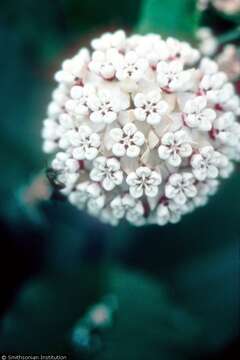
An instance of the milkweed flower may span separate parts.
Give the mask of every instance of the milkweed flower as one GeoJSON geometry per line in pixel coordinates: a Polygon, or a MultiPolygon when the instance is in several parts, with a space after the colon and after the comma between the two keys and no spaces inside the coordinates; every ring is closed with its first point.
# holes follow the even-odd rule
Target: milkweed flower
{"type": "Polygon", "coordinates": [[[55,75],[57,86],[53,93],[43,125],[43,151],[52,155],[50,167],[55,175],[55,181],[61,191],[73,205],[110,224],[116,225],[123,219],[137,226],[148,224],[162,225],[178,222],[182,216],[207,203],[209,197],[217,191],[221,178],[227,178],[233,170],[235,162],[240,160],[240,126],[238,119],[240,112],[240,102],[228,77],[219,67],[217,63],[207,58],[201,59],[200,53],[187,43],[171,38],[165,40],[155,34],[126,36],[122,30],[105,34],[91,42],[92,50],[82,48],[74,57],[64,61],[60,70],[55,75]]]}

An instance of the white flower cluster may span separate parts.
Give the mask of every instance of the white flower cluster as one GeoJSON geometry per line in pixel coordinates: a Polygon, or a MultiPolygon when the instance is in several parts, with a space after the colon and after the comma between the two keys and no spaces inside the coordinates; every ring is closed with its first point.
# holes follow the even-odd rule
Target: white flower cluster
{"type": "Polygon", "coordinates": [[[92,41],[92,52],[82,48],[74,57],[63,62],[62,69],[54,75],[58,85],[53,94],[44,123],[42,134],[44,140],[43,147],[45,152],[55,154],[50,166],[56,173],[57,182],[63,186],[61,190],[69,199],[71,203],[106,222],[115,225],[123,218],[136,225],[142,225],[148,223],[162,225],[179,221],[181,216],[206,203],[209,196],[216,192],[220,179],[228,177],[232,170],[234,162],[240,159],[240,125],[237,120],[239,113],[240,103],[233,86],[215,62],[206,58],[200,59],[199,52],[186,43],[170,38],[163,40],[159,35],[151,34],[143,36],[137,35],[127,37],[123,31],[107,33],[92,41]]]}

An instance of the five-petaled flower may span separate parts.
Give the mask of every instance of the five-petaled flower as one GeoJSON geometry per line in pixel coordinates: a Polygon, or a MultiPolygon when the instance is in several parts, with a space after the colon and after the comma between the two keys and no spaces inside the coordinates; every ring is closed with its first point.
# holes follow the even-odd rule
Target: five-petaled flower
{"type": "Polygon", "coordinates": [[[140,57],[133,51],[128,51],[125,56],[123,55],[119,58],[116,59],[116,64],[115,62],[116,70],[116,75],[117,79],[122,80],[129,80],[138,81],[143,78],[146,71],[148,67],[148,63],[146,59],[142,58],[138,58],[140,57]]]}
{"type": "Polygon", "coordinates": [[[86,182],[79,183],[76,187],[76,188],[69,196],[69,201],[80,209],[82,209],[86,206],[88,210],[92,215],[96,215],[103,207],[105,203],[105,197],[99,184],[95,183],[92,183],[88,181],[84,181],[86,182]]]}
{"type": "Polygon", "coordinates": [[[118,95],[113,96],[109,91],[105,90],[101,90],[96,94],[92,94],[89,98],[87,103],[89,108],[91,112],[90,116],[90,120],[95,123],[99,123],[103,122],[104,123],[109,124],[116,120],[119,112],[127,108],[129,104],[128,101],[128,97],[122,95],[116,96],[118,95]]]}
{"type": "Polygon", "coordinates": [[[115,62],[116,64],[117,59],[119,56],[119,54],[117,50],[113,48],[110,49],[105,52],[107,53],[100,51],[95,51],[92,56],[92,60],[89,64],[89,69],[102,77],[107,80],[111,80],[114,78],[116,69],[114,65],[115,62]]]}
{"type": "Polygon", "coordinates": [[[131,173],[127,176],[126,181],[129,186],[129,190],[131,195],[135,198],[139,198],[143,196],[145,193],[145,195],[151,197],[155,197],[158,193],[160,183],[161,185],[162,178],[160,173],[159,172],[153,171],[147,167],[142,166],[138,168],[137,167],[136,171],[131,173]]]}
{"type": "Polygon", "coordinates": [[[227,145],[233,146],[237,145],[238,141],[240,138],[240,123],[236,122],[234,114],[232,112],[228,112],[226,113],[225,113],[219,117],[214,121],[212,135],[214,139],[216,138],[221,142],[224,144],[229,144],[227,145]]]}
{"type": "Polygon", "coordinates": [[[78,130],[71,130],[68,132],[68,136],[70,144],[73,146],[72,154],[74,159],[81,160],[88,159],[86,160],[91,160],[95,158],[97,156],[99,149],[101,143],[99,134],[93,132],[91,128],[87,125],[83,125],[78,128],[78,130]]]}
{"type": "Polygon", "coordinates": [[[202,181],[203,181],[208,178],[212,179],[217,177],[219,173],[219,167],[221,167],[221,164],[224,159],[223,155],[217,151],[216,152],[212,146],[205,146],[205,147],[200,148],[199,153],[194,154],[191,159],[191,165],[193,169],[193,173],[197,180],[202,181]]]}
{"type": "Polygon", "coordinates": [[[178,204],[181,205],[185,204],[188,198],[192,198],[196,196],[197,192],[197,189],[194,183],[195,181],[194,176],[189,172],[185,172],[181,173],[175,173],[170,176],[166,185],[165,190],[165,194],[167,198],[172,199],[178,204]]]}
{"type": "Polygon", "coordinates": [[[160,87],[166,91],[172,92],[184,89],[184,86],[190,82],[192,72],[190,71],[192,70],[184,70],[183,67],[183,62],[182,62],[178,60],[174,60],[170,62],[168,62],[162,61],[158,63],[157,68],[157,79],[160,86],[160,87]]]}
{"type": "Polygon", "coordinates": [[[207,98],[203,96],[199,96],[195,98],[186,102],[184,109],[184,120],[187,126],[191,128],[198,128],[202,131],[210,131],[212,127],[213,121],[215,120],[216,116],[216,112],[212,109],[207,107],[207,98]]]}
{"type": "Polygon", "coordinates": [[[125,48],[124,47],[126,42],[126,36],[124,31],[120,30],[117,31],[113,33],[109,32],[105,33],[99,38],[92,40],[91,44],[94,49],[97,50],[105,51],[111,48],[115,48],[120,51],[125,48]]]}
{"type": "Polygon", "coordinates": [[[73,85],[80,80],[82,81],[82,80],[85,76],[87,69],[87,63],[89,62],[90,56],[89,52],[86,48],[82,48],[72,59],[68,59],[64,61],[62,65],[62,69],[55,74],[55,80],[60,83],[68,85],[73,85]]]}
{"type": "Polygon", "coordinates": [[[180,205],[179,205],[175,202],[173,200],[169,200],[159,204],[156,211],[156,218],[158,225],[160,225],[162,226],[168,223],[168,222],[172,223],[176,223],[180,220],[181,216],[181,210],[180,205]]]}
{"type": "Polygon", "coordinates": [[[78,161],[72,158],[71,154],[64,152],[58,152],[53,160],[51,164],[52,168],[56,171],[56,178],[57,182],[62,186],[63,184],[65,187],[62,191],[66,194],[70,192],[79,178],[80,176],[80,171],[79,173],[80,168],[79,163],[78,161]]]}
{"type": "Polygon", "coordinates": [[[126,194],[121,197],[120,195],[116,197],[111,201],[110,206],[112,210],[113,216],[119,219],[123,218],[125,216],[130,222],[134,218],[143,216],[144,212],[144,209],[142,204],[140,201],[136,201],[131,195],[127,194],[126,194]]]}
{"type": "Polygon", "coordinates": [[[122,128],[124,129],[119,128],[115,128],[110,131],[109,135],[113,142],[112,147],[112,151],[114,155],[121,157],[125,155],[129,157],[136,157],[139,155],[140,151],[140,147],[144,144],[145,138],[143,134],[139,131],[138,131],[136,126],[132,123],[128,123],[122,128]]]}
{"type": "Polygon", "coordinates": [[[84,85],[86,86],[73,86],[70,93],[71,97],[68,101],[66,101],[65,107],[68,113],[76,117],[84,117],[88,115],[89,113],[89,109],[88,102],[89,96],[95,93],[95,90],[93,86],[89,85],[84,85]]]}
{"type": "Polygon", "coordinates": [[[158,153],[160,158],[167,161],[170,165],[176,167],[181,165],[183,159],[189,157],[192,153],[192,147],[189,138],[188,134],[184,130],[180,130],[174,133],[172,132],[166,132],[168,133],[164,134],[161,140],[161,144],[158,149],[158,153]]]}
{"type": "Polygon", "coordinates": [[[123,174],[120,168],[120,164],[118,160],[114,158],[107,158],[103,156],[99,156],[101,157],[96,158],[93,163],[93,168],[90,173],[90,176],[91,180],[101,183],[103,187],[106,191],[110,191],[116,186],[120,185],[123,181],[123,174]]]}
{"type": "Polygon", "coordinates": [[[161,93],[160,90],[156,90],[158,91],[150,91],[150,92],[146,94],[140,93],[136,94],[134,98],[134,106],[135,104],[134,114],[137,120],[142,121],[148,121],[146,122],[152,125],[157,124],[161,121],[162,116],[167,113],[168,107],[168,103],[162,99],[161,93]]]}

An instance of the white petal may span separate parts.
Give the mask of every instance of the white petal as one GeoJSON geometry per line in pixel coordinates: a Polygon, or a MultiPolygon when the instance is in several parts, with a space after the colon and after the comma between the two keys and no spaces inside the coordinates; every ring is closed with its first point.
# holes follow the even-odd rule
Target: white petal
{"type": "Polygon", "coordinates": [[[140,186],[131,186],[129,190],[130,190],[130,194],[131,194],[133,198],[140,198],[143,194],[143,188],[140,186]]]}
{"type": "Polygon", "coordinates": [[[85,152],[83,148],[82,147],[78,147],[74,149],[73,150],[72,154],[74,158],[78,160],[82,160],[85,159],[85,152]]]}
{"type": "Polygon", "coordinates": [[[112,129],[109,133],[110,137],[115,141],[118,142],[122,140],[123,135],[123,131],[119,128],[116,128],[112,129]]]}
{"type": "Polygon", "coordinates": [[[169,179],[169,183],[173,186],[178,186],[180,182],[181,184],[182,180],[182,175],[177,173],[173,174],[172,174],[169,179]]]}
{"type": "Polygon", "coordinates": [[[103,122],[103,117],[101,113],[99,112],[101,111],[97,111],[93,112],[90,116],[90,120],[94,122],[95,123],[99,123],[103,122]]]}
{"type": "Polygon", "coordinates": [[[134,186],[136,183],[137,176],[136,175],[134,172],[132,172],[127,176],[126,181],[129,186],[134,186]]]}
{"type": "Polygon", "coordinates": [[[138,146],[134,145],[130,145],[127,149],[126,153],[128,157],[136,157],[138,156],[140,152],[140,148],[138,146]]]}
{"type": "Polygon", "coordinates": [[[169,146],[174,144],[174,141],[175,137],[173,133],[171,132],[167,132],[169,133],[164,134],[162,138],[161,143],[164,145],[169,145],[169,146]]]}
{"type": "Polygon", "coordinates": [[[207,170],[207,174],[209,178],[213,179],[217,177],[219,173],[219,172],[216,166],[210,165],[209,165],[207,170]]]}
{"type": "Polygon", "coordinates": [[[150,197],[154,197],[157,196],[158,192],[158,187],[153,185],[149,185],[151,186],[146,186],[145,189],[145,194],[150,197]]]}
{"type": "Polygon", "coordinates": [[[181,163],[182,159],[181,158],[177,153],[174,153],[170,155],[168,160],[169,164],[175,167],[178,167],[181,163]]]}
{"type": "Polygon", "coordinates": [[[175,197],[177,193],[177,192],[176,188],[169,184],[167,184],[165,188],[165,193],[166,197],[170,199],[175,197]]]}
{"type": "Polygon", "coordinates": [[[132,141],[133,141],[135,145],[140,146],[142,146],[144,144],[145,140],[145,138],[143,134],[139,131],[137,131],[134,135],[132,139],[132,141]]]}
{"type": "Polygon", "coordinates": [[[103,117],[104,122],[109,124],[110,123],[111,123],[116,120],[117,116],[117,114],[116,113],[112,111],[108,111],[103,117]]]}
{"type": "Polygon", "coordinates": [[[145,98],[144,94],[140,93],[138,93],[134,98],[134,103],[136,107],[143,107],[141,106],[145,105],[145,98]]]}
{"type": "Polygon", "coordinates": [[[111,191],[115,186],[114,182],[107,176],[103,179],[102,184],[103,188],[107,191],[111,191]]]}
{"type": "Polygon", "coordinates": [[[192,153],[192,146],[189,144],[182,144],[179,149],[179,155],[184,158],[187,157],[189,157],[192,153]]]}
{"type": "Polygon", "coordinates": [[[185,195],[182,191],[180,191],[175,195],[174,200],[177,204],[181,205],[185,204],[187,199],[185,195]]]}
{"type": "Polygon", "coordinates": [[[114,158],[111,158],[107,160],[107,167],[109,167],[112,171],[116,171],[120,169],[120,164],[118,160],[114,158]]]}
{"type": "Polygon", "coordinates": [[[146,118],[146,114],[145,110],[144,110],[141,108],[137,108],[135,109],[134,110],[134,114],[136,119],[140,121],[144,121],[146,118]]]}
{"type": "Polygon", "coordinates": [[[91,148],[86,149],[85,158],[88,160],[92,160],[97,156],[98,152],[99,151],[95,148],[93,147],[89,147],[91,148]]]}
{"type": "Polygon", "coordinates": [[[153,124],[158,124],[161,120],[161,115],[160,115],[156,113],[152,113],[148,115],[147,118],[147,122],[150,124],[155,125],[153,124]]]}
{"type": "Polygon", "coordinates": [[[91,180],[96,181],[98,182],[102,180],[103,176],[103,175],[98,169],[94,168],[93,168],[90,173],[90,175],[89,175],[91,180]]]}
{"type": "Polygon", "coordinates": [[[113,144],[112,150],[113,154],[120,157],[125,155],[126,151],[126,150],[123,144],[117,143],[115,144],[113,144]]]}
{"type": "Polygon", "coordinates": [[[160,158],[164,160],[168,159],[171,153],[171,149],[169,147],[162,145],[158,148],[158,153],[160,158]]]}
{"type": "Polygon", "coordinates": [[[123,130],[125,134],[130,136],[135,134],[136,130],[137,130],[136,126],[132,123],[127,123],[123,128],[123,130]]]}

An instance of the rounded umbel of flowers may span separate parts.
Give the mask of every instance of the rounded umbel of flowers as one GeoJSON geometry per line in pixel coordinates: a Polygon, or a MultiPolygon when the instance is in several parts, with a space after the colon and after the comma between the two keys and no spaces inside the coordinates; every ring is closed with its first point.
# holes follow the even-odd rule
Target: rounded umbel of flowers
{"type": "Polygon", "coordinates": [[[44,121],[42,133],[44,151],[53,155],[50,166],[55,175],[58,186],[71,203],[106,222],[116,226],[122,218],[135,225],[177,223],[182,216],[207,203],[209,196],[216,192],[221,179],[229,176],[234,167],[234,163],[240,159],[240,125],[237,118],[240,112],[239,98],[224,72],[220,71],[217,64],[208,58],[200,58],[199,52],[186,43],[172,38],[163,39],[155,34],[126,36],[122,30],[112,33],[106,33],[91,42],[91,50],[83,48],[73,57],[64,61],[61,70],[54,75],[57,85],[47,110],[47,117],[44,121]]]}

